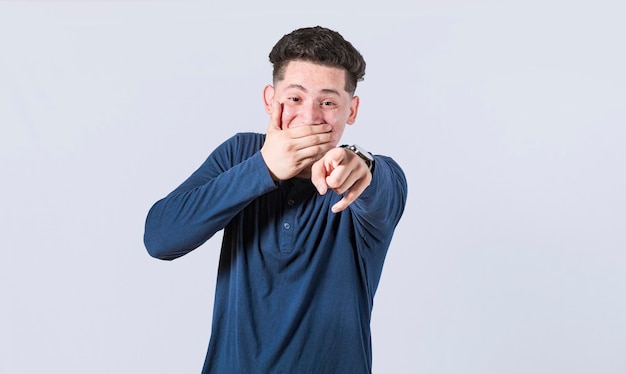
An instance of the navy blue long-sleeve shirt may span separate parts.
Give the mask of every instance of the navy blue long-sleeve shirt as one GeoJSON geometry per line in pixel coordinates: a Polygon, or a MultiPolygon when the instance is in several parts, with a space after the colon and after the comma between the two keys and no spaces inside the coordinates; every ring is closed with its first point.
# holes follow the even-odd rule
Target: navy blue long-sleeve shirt
{"type": "Polygon", "coordinates": [[[339,213],[331,213],[331,207],[342,197],[330,191],[323,196],[318,194],[310,180],[297,178],[276,182],[272,180],[260,152],[265,135],[253,133],[238,133],[218,147],[186,181],[163,199],[154,204],[147,216],[144,241],[151,256],[167,260],[175,259],[198,247],[220,230],[224,231],[218,271],[211,337],[202,373],[370,373],[372,362],[370,323],[374,295],[379,282],[385,257],[396,226],[403,212],[407,195],[406,179],[400,167],[391,158],[376,155],[372,183],[347,209],[339,213]]]}

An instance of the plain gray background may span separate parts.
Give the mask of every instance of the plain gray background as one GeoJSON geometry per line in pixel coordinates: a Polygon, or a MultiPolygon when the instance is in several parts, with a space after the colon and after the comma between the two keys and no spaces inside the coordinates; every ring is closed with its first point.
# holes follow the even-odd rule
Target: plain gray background
{"type": "Polygon", "coordinates": [[[237,131],[265,131],[268,121],[261,102],[262,86],[270,82],[269,50],[282,35],[298,27],[320,25],[338,30],[363,53],[368,63],[366,77],[357,90],[362,102],[356,125],[347,128],[343,140],[395,158],[404,167],[409,183],[409,201],[391,246],[375,302],[372,325],[375,373],[508,373],[626,373],[626,74],[624,8],[619,1],[489,1],[351,2],[248,2],[170,1],[0,2],[0,327],[0,373],[200,373],[209,337],[220,234],[189,255],[170,263],[149,258],[142,244],[144,218],[150,206],[180,183],[201,164],[212,149],[237,131]]]}

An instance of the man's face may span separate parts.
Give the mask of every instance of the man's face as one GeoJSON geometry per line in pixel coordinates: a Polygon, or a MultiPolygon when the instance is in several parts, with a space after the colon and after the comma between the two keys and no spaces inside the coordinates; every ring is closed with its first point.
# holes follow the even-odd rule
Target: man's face
{"type": "Polygon", "coordinates": [[[336,133],[337,143],[340,139],[346,125],[355,123],[359,102],[359,98],[345,91],[346,75],[344,69],[320,65],[305,61],[296,60],[289,62],[284,71],[284,79],[275,83],[275,87],[267,86],[265,90],[265,104],[267,113],[271,113],[273,100],[277,100],[283,104],[282,125],[283,129],[305,125],[328,124],[334,127],[332,131],[336,133]]]}

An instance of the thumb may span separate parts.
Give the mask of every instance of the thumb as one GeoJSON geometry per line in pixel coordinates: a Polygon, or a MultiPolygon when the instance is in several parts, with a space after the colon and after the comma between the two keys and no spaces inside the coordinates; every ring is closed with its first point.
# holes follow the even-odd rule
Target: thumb
{"type": "Polygon", "coordinates": [[[270,118],[268,128],[268,132],[278,130],[282,130],[282,118],[283,104],[277,100],[272,101],[272,109],[270,114],[270,118]]]}

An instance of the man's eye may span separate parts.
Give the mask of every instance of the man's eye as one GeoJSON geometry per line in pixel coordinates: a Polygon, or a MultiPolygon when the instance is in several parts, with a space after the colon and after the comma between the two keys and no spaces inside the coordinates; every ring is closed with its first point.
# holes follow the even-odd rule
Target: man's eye
{"type": "Polygon", "coordinates": [[[299,102],[300,100],[299,98],[295,97],[289,97],[288,100],[292,102],[299,102]]]}
{"type": "Polygon", "coordinates": [[[320,105],[325,106],[332,106],[335,104],[331,101],[325,101],[320,105]]]}

